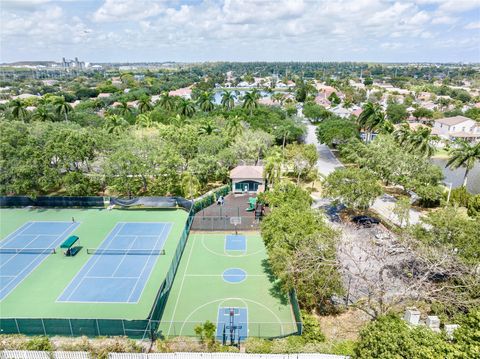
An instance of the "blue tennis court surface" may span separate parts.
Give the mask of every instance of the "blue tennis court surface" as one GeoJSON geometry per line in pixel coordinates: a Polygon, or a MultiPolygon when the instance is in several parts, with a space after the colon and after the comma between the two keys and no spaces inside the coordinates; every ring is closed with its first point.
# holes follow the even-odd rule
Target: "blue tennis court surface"
{"type": "Polygon", "coordinates": [[[236,308],[220,307],[218,310],[217,325],[216,334],[216,338],[221,341],[225,340],[229,343],[233,336],[235,342],[243,341],[247,338],[248,334],[248,313],[247,308],[236,308]],[[234,316],[231,315],[232,309],[234,316]]]}
{"type": "Polygon", "coordinates": [[[118,223],[103,242],[99,248],[98,254],[94,254],[77,274],[56,301],[63,302],[97,302],[120,303],[137,303],[158,258],[159,254],[147,254],[149,250],[155,251],[162,250],[171,228],[172,223],[148,222],[127,222],[125,223],[118,223]],[[131,253],[138,251],[135,255],[121,252],[131,250],[131,253]],[[108,253],[109,249],[116,254],[108,253]]]}
{"type": "Polygon", "coordinates": [[[227,235],[225,241],[225,250],[238,251],[246,251],[247,247],[246,241],[246,237],[243,235],[227,235]]]}
{"type": "Polygon", "coordinates": [[[34,270],[39,265],[52,253],[52,250],[59,246],[66,238],[79,224],[70,222],[27,222],[0,242],[0,252],[0,300],[2,300],[34,270]],[[4,253],[9,251],[13,252],[18,249],[18,253],[4,253]]]}

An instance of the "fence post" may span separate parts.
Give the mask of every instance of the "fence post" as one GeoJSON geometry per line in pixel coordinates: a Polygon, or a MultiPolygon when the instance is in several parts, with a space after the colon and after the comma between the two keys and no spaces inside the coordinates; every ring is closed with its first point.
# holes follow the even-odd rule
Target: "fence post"
{"type": "Polygon", "coordinates": [[[42,327],[43,327],[43,331],[45,336],[47,335],[44,323],[44,321],[45,320],[41,319],[42,327]]]}
{"type": "Polygon", "coordinates": [[[19,326],[16,318],[14,318],[14,319],[16,326],[18,334],[20,334],[19,326]]]}
{"type": "Polygon", "coordinates": [[[70,330],[72,338],[74,336],[73,333],[73,329],[71,321],[71,319],[68,319],[70,330]]]}
{"type": "Polygon", "coordinates": [[[101,336],[98,322],[98,319],[95,319],[97,331],[98,334],[96,335],[101,336]]]}

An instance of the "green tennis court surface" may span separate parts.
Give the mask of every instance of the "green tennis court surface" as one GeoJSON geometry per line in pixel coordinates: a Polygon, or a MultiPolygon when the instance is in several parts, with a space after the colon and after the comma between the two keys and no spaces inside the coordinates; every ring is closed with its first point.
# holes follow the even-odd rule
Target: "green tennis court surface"
{"type": "Polygon", "coordinates": [[[289,298],[281,293],[276,282],[269,273],[266,251],[261,237],[257,234],[239,233],[238,237],[229,233],[191,233],[189,238],[160,324],[159,331],[161,336],[195,336],[194,326],[209,320],[217,326],[217,337],[220,341],[223,332],[229,337],[231,320],[237,331],[233,334],[236,339],[243,340],[245,336],[264,337],[277,337],[297,333],[297,327],[289,298]]]}
{"type": "Polygon", "coordinates": [[[168,271],[188,216],[184,210],[139,210],[73,209],[24,209],[0,209],[0,247],[12,251],[12,247],[19,247],[22,251],[1,254],[7,271],[9,263],[35,263],[31,267],[25,266],[28,271],[11,273],[0,278],[6,292],[0,297],[1,318],[87,318],[110,319],[145,319],[149,314],[160,286],[168,271]],[[74,245],[82,247],[74,257],[66,257],[58,247],[69,235],[76,235],[81,239],[74,245]],[[87,248],[104,248],[111,250],[143,250],[148,252],[134,255],[116,255],[99,253],[87,254],[87,248]],[[49,251],[34,253],[28,252],[39,247],[49,251]],[[162,255],[152,254],[155,249],[162,250],[162,255]],[[56,247],[56,253],[51,252],[51,247],[56,247]],[[64,224],[64,228],[55,228],[64,224]]]}

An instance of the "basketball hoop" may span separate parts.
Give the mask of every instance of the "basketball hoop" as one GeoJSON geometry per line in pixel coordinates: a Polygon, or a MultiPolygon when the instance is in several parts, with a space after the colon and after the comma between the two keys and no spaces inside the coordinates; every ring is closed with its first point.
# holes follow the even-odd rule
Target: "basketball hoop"
{"type": "Polygon", "coordinates": [[[238,234],[237,227],[237,225],[241,224],[241,217],[230,217],[230,223],[234,225],[235,230],[235,234],[238,234]]]}

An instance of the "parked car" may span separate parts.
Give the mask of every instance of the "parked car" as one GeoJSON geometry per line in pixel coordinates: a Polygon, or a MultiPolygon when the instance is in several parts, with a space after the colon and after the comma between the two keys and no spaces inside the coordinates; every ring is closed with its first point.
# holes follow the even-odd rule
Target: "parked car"
{"type": "Polygon", "coordinates": [[[377,218],[364,215],[358,215],[360,216],[355,216],[351,218],[352,222],[360,226],[369,227],[370,227],[374,224],[378,224],[381,222],[377,218]]]}

